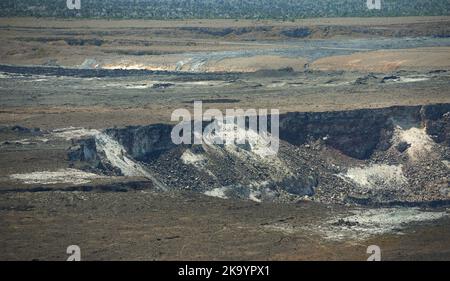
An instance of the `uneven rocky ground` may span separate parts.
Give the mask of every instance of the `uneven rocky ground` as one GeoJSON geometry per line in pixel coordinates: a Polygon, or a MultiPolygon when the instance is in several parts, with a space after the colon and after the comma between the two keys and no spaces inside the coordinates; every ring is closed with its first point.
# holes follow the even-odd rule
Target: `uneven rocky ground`
{"type": "Polygon", "coordinates": [[[84,258],[92,260],[151,259],[314,260],[367,259],[366,247],[375,244],[382,248],[384,259],[450,259],[449,183],[450,139],[449,46],[447,17],[381,19],[326,19],[291,22],[209,21],[165,22],[143,21],[68,21],[17,19],[0,19],[1,32],[4,43],[0,48],[0,226],[1,260],[64,260],[66,247],[75,243],[81,247],[84,258]],[[203,100],[203,109],[263,108],[280,110],[280,151],[275,157],[262,157],[263,147],[248,145],[223,147],[202,145],[176,146],[170,141],[171,113],[178,108],[193,109],[193,101],[203,100]]]}
{"type": "Polygon", "coordinates": [[[430,213],[411,211],[393,213],[389,212],[383,216],[375,217],[369,213],[364,213],[356,219],[373,218],[360,227],[340,225],[340,217],[345,218],[352,215],[347,208],[340,206],[329,206],[312,203],[286,204],[261,203],[225,200],[188,193],[167,194],[141,191],[120,193],[70,192],[2,193],[0,207],[1,213],[1,260],[67,260],[66,248],[73,244],[80,246],[82,259],[87,260],[367,260],[366,248],[370,245],[380,245],[383,260],[448,260],[450,256],[448,226],[450,222],[448,217],[442,217],[442,210],[435,210],[430,213]],[[407,227],[400,227],[398,221],[388,220],[399,216],[403,222],[405,216],[411,220],[407,227]],[[335,233],[343,233],[344,237],[334,237],[335,233]],[[380,225],[380,218],[387,222],[380,225]]]}

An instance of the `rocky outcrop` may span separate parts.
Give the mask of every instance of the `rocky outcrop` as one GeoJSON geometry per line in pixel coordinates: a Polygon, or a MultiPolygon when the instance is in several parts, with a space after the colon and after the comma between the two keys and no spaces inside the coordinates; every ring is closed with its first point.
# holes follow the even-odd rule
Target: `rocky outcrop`
{"type": "Polygon", "coordinates": [[[147,178],[162,189],[189,190],[223,198],[236,198],[260,201],[293,202],[307,198],[323,202],[359,204],[387,205],[391,204],[410,205],[433,202],[433,205],[449,201],[448,163],[450,159],[449,133],[450,103],[437,105],[396,107],[335,112],[287,113],[280,116],[280,144],[278,154],[267,157],[259,154],[259,147],[248,145],[214,145],[208,144],[175,146],[171,140],[172,125],[156,125],[113,128],[76,142],[69,153],[70,160],[85,163],[112,174],[147,178]]]}
{"type": "Polygon", "coordinates": [[[427,132],[435,142],[445,144],[446,146],[450,146],[450,106],[447,104],[440,104],[442,105],[428,106],[423,106],[421,113],[421,118],[426,128],[427,132]]]}
{"type": "Polygon", "coordinates": [[[359,159],[369,159],[376,149],[385,150],[390,146],[389,142],[393,129],[393,125],[395,121],[412,125],[427,127],[427,133],[437,142],[445,142],[448,146],[449,134],[449,120],[450,104],[439,104],[438,105],[380,108],[382,109],[367,109],[348,111],[308,113],[288,113],[280,116],[280,138],[294,145],[302,145],[312,141],[321,140],[326,144],[338,150],[351,157],[359,159]]]}
{"type": "Polygon", "coordinates": [[[108,129],[104,132],[114,139],[126,149],[127,153],[135,159],[143,162],[175,147],[175,146],[171,140],[172,125],[156,124],[156,125],[127,127],[125,128],[116,128],[108,129]]]}

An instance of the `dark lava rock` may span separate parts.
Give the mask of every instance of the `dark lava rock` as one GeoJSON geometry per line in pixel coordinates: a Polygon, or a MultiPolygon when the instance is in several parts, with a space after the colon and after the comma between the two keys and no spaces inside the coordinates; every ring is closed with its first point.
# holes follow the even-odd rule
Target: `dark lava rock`
{"type": "Polygon", "coordinates": [[[296,195],[302,196],[306,195],[309,196],[313,196],[314,194],[314,189],[318,184],[318,179],[312,176],[308,176],[310,177],[298,178],[287,178],[282,181],[279,185],[281,187],[287,192],[296,195]]]}
{"type": "Polygon", "coordinates": [[[357,78],[355,82],[356,85],[365,85],[370,83],[371,82],[378,82],[378,77],[371,73],[362,77],[357,78]]]}
{"type": "Polygon", "coordinates": [[[381,83],[385,83],[389,81],[396,81],[400,79],[400,76],[392,75],[391,76],[387,76],[383,77],[382,81],[381,82],[381,83]]]}
{"type": "Polygon", "coordinates": [[[433,74],[446,73],[447,71],[448,70],[437,69],[439,70],[435,70],[429,71],[429,74],[433,74]]]}
{"type": "Polygon", "coordinates": [[[16,125],[17,126],[13,126],[11,129],[12,131],[22,133],[29,133],[30,131],[30,129],[20,126],[16,125]]]}
{"type": "Polygon", "coordinates": [[[340,219],[336,222],[332,224],[335,226],[342,226],[351,227],[359,225],[359,222],[356,221],[354,222],[342,219],[340,219]]]}
{"type": "Polygon", "coordinates": [[[175,86],[175,84],[171,83],[159,83],[155,84],[151,87],[154,89],[164,89],[175,86]]]}
{"type": "Polygon", "coordinates": [[[411,148],[411,144],[408,143],[403,141],[404,142],[400,142],[396,147],[397,150],[401,153],[402,153],[408,149],[410,146],[411,148]]]}
{"type": "Polygon", "coordinates": [[[289,29],[281,31],[281,34],[288,37],[299,38],[304,38],[309,36],[310,34],[311,36],[311,31],[307,28],[297,28],[293,29],[289,29]]]}

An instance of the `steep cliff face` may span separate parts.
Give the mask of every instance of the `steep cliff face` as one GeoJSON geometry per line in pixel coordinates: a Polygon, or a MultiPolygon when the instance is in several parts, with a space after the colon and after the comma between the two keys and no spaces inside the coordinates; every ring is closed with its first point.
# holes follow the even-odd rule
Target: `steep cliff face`
{"type": "Polygon", "coordinates": [[[359,159],[369,159],[376,149],[385,150],[389,148],[389,144],[394,128],[396,122],[409,126],[426,127],[428,133],[437,143],[444,142],[447,146],[449,143],[449,116],[444,114],[450,112],[450,104],[439,104],[441,105],[401,107],[394,107],[378,109],[366,109],[350,111],[309,113],[290,113],[280,116],[280,138],[294,145],[302,145],[314,140],[322,139],[326,144],[338,150],[351,157],[359,159]]]}
{"type": "Polygon", "coordinates": [[[145,161],[154,157],[163,152],[174,148],[175,146],[171,140],[171,136],[172,126],[168,125],[160,124],[159,125],[139,126],[107,129],[105,133],[114,139],[125,148],[126,152],[136,160],[145,162],[145,161]]]}
{"type": "Polygon", "coordinates": [[[411,204],[423,202],[442,202],[450,200],[449,175],[450,152],[449,139],[450,104],[424,106],[398,107],[335,112],[303,113],[288,113],[280,116],[280,145],[277,155],[261,155],[262,148],[256,145],[217,145],[204,143],[200,145],[174,145],[170,138],[172,125],[155,125],[109,129],[79,141],[70,152],[70,159],[93,166],[107,174],[113,173],[128,176],[146,177],[162,189],[192,190],[223,198],[239,198],[262,201],[292,202],[306,197],[315,200],[325,202],[367,204],[411,204]]]}
{"type": "Polygon", "coordinates": [[[432,137],[435,142],[450,146],[450,109],[448,104],[440,104],[442,105],[428,106],[424,106],[421,111],[421,116],[423,121],[423,125],[426,127],[427,133],[432,137]]]}

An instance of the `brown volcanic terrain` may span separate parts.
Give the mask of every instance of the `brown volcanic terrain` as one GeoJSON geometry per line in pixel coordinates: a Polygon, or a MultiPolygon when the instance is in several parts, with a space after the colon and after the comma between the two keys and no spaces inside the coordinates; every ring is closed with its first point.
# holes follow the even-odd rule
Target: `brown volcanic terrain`
{"type": "Polygon", "coordinates": [[[389,51],[384,50],[369,52],[363,52],[345,56],[338,56],[323,58],[312,63],[312,68],[324,71],[347,70],[354,71],[381,72],[385,73],[395,71],[400,69],[419,70],[448,69],[450,60],[450,48],[446,47],[439,47],[437,48],[401,49],[389,51]]]}
{"type": "MultiPolygon", "coordinates": [[[[380,245],[385,260],[450,260],[448,204],[449,193],[448,174],[448,114],[434,109],[447,107],[450,102],[449,17],[412,17],[408,18],[377,18],[313,19],[290,22],[238,20],[144,21],[69,20],[14,18],[0,19],[0,204],[0,260],[65,260],[66,247],[73,244],[80,245],[85,260],[205,260],[365,260],[367,245],[380,245]],[[181,149],[165,151],[146,159],[149,169],[159,176],[167,175],[160,181],[177,183],[168,191],[157,190],[156,182],[144,176],[122,176],[107,168],[100,170],[87,160],[91,147],[86,146],[81,158],[71,159],[69,153],[89,139],[90,130],[161,123],[170,124],[171,113],[178,108],[192,109],[192,102],[203,99],[203,109],[252,108],[278,108],[281,113],[296,112],[301,115],[317,111],[317,123],[305,123],[311,138],[296,144],[304,135],[294,133],[283,147],[286,159],[305,166],[288,166],[298,173],[327,171],[327,178],[316,192],[327,204],[316,202],[314,197],[297,198],[289,203],[214,198],[195,188],[211,180],[180,160],[181,149]],[[356,178],[360,167],[389,174],[396,167],[409,176],[411,195],[394,189],[397,198],[407,198],[418,207],[378,208],[342,204],[339,200],[348,189],[336,189],[336,182],[346,188],[359,185],[332,176],[355,168],[356,178]],[[385,148],[384,139],[396,141],[391,123],[376,120],[391,120],[387,107],[398,106],[397,117],[417,106],[431,105],[427,117],[419,107],[394,125],[402,125],[402,137],[412,143],[385,148]],[[375,141],[374,155],[355,157],[349,154],[375,141]],[[349,123],[333,119],[333,113],[354,116],[349,123]],[[409,155],[417,149],[426,150],[418,160],[409,155]],[[357,115],[346,110],[369,109],[357,115]],[[387,112],[377,116],[371,108],[387,112]],[[81,174],[71,174],[76,167],[83,170],[81,174]],[[337,131],[329,137],[327,131],[337,131]],[[172,71],[160,73],[151,70],[172,71]]],[[[236,181],[244,180],[251,175],[239,174],[239,170],[270,175],[259,163],[226,162],[233,157],[224,157],[209,162],[224,163],[223,174],[229,175],[237,169],[236,181]]],[[[369,191],[363,186],[355,189],[360,201],[380,191],[369,191]]],[[[125,129],[124,140],[138,140],[161,137],[150,134],[135,138],[125,129]]],[[[284,127],[302,130],[303,123],[293,121],[284,127]]],[[[120,158],[132,153],[122,150],[120,158]]],[[[213,196],[222,196],[209,190],[213,196]]]]}
{"type": "MultiPolygon", "coordinates": [[[[150,69],[174,70],[177,62],[186,58],[186,53],[195,53],[245,50],[249,52],[257,50],[285,49],[293,47],[285,42],[305,39],[370,38],[388,37],[392,38],[413,37],[445,37],[449,32],[449,17],[401,17],[399,18],[361,18],[300,20],[291,22],[238,20],[145,21],[125,20],[114,21],[98,20],[57,20],[22,18],[0,18],[0,33],[3,41],[0,47],[0,63],[9,64],[55,64],[70,67],[82,65],[87,58],[95,58],[99,63],[108,67],[138,67],[150,69]]],[[[246,67],[248,58],[242,64],[238,61],[224,62],[217,67],[213,61],[206,71],[252,71],[260,69],[276,69],[280,67],[289,67],[298,68],[305,58],[285,60],[282,55],[279,61],[256,59],[258,63],[246,67]]],[[[448,51],[431,49],[426,52],[433,53],[428,67],[448,67],[448,51]],[[438,59],[438,64],[433,64],[438,59]]],[[[398,61],[409,60],[416,54],[406,54],[406,58],[402,58],[403,53],[384,51],[381,58],[388,60],[394,55],[398,61]]],[[[349,49],[364,52],[360,55],[374,58],[372,53],[365,54],[365,48],[355,47],[349,49]]],[[[331,60],[332,64],[351,64],[353,57],[341,61],[331,60]]],[[[413,70],[414,61],[403,66],[413,70]]],[[[318,69],[324,68],[325,61],[318,65],[318,69]]],[[[393,69],[404,69],[402,65],[393,69]]]]}
{"type": "Polygon", "coordinates": [[[411,227],[403,231],[403,235],[387,234],[364,240],[342,241],[324,240],[320,234],[305,230],[301,227],[347,211],[338,206],[328,208],[312,203],[285,205],[224,200],[189,194],[117,193],[54,193],[51,197],[48,193],[2,194],[0,214],[2,260],[65,260],[69,256],[64,252],[69,244],[78,244],[81,248],[82,260],[296,260],[367,260],[366,248],[370,245],[378,245],[382,248],[382,260],[448,260],[450,256],[449,247],[448,218],[437,223],[411,227]],[[293,226],[293,231],[285,231],[267,226],[279,224],[293,226]]]}

